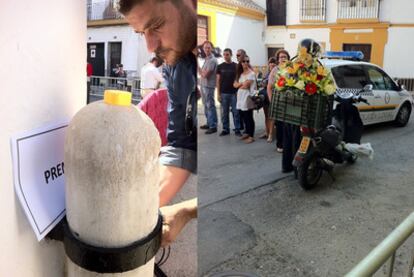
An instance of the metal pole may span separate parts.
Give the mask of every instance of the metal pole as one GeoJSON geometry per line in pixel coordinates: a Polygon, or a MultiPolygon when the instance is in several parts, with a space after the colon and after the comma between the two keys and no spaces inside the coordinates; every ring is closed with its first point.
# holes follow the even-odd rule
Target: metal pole
{"type": "Polygon", "coordinates": [[[384,263],[396,250],[414,231],[414,211],[375,248],[355,267],[346,275],[347,277],[362,276],[370,276],[376,272],[384,263]]]}
{"type": "MultiPolygon", "coordinates": [[[[157,224],[159,199],[158,194],[158,158],[161,142],[157,131],[151,120],[142,112],[134,106],[130,105],[131,97],[129,93],[124,92],[108,96],[108,91],[105,91],[105,101],[98,101],[86,106],[78,112],[72,120],[66,133],[65,152],[66,200],[67,219],[71,233],[75,237],[84,243],[95,247],[106,248],[122,248],[128,246],[150,234],[157,224]],[[116,98],[118,94],[129,95],[129,105],[121,105],[125,99],[116,98]]],[[[123,270],[110,276],[129,276],[152,277],[154,270],[153,258],[143,265],[129,271],[123,270]]],[[[68,276],[78,277],[101,276],[107,273],[100,273],[89,271],[75,263],[67,256],[67,266],[68,276]]],[[[77,257],[86,257],[81,253],[77,257]]]]}
{"type": "Polygon", "coordinates": [[[392,256],[390,260],[390,263],[388,273],[388,277],[391,277],[393,274],[394,263],[395,261],[396,251],[394,251],[392,256]]]}
{"type": "Polygon", "coordinates": [[[414,251],[413,251],[411,256],[410,263],[407,276],[409,277],[413,277],[413,273],[414,261],[414,251]]]}

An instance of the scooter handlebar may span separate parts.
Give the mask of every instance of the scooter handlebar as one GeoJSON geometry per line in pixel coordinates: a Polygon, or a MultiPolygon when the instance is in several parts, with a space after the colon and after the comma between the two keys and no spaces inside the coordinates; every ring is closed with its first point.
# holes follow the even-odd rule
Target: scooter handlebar
{"type": "Polygon", "coordinates": [[[367,101],[368,100],[362,97],[360,97],[359,100],[360,102],[364,102],[365,104],[369,105],[371,104],[367,101]]]}
{"type": "Polygon", "coordinates": [[[359,95],[355,95],[353,98],[353,101],[356,102],[363,102],[367,104],[368,105],[370,105],[368,101],[366,101],[368,100],[359,95]]]}

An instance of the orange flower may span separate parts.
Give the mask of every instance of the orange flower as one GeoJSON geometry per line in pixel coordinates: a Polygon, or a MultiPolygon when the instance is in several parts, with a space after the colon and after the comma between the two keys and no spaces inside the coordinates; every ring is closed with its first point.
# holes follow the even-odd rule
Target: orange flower
{"type": "Polygon", "coordinates": [[[310,95],[314,95],[317,91],[317,86],[313,83],[308,83],[307,85],[306,83],[305,89],[306,93],[310,95]]]}

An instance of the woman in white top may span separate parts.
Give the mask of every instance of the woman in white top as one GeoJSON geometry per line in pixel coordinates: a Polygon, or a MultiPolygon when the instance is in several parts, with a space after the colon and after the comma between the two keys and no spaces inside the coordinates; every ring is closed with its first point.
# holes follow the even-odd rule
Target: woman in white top
{"type": "Polygon", "coordinates": [[[235,88],[238,88],[237,95],[237,109],[241,111],[242,115],[241,117],[244,122],[245,126],[245,132],[241,138],[246,143],[250,143],[254,141],[254,137],[255,125],[253,117],[253,113],[254,105],[253,101],[248,97],[254,95],[254,89],[256,86],[256,81],[255,74],[250,64],[249,56],[245,56],[243,60],[238,64],[236,76],[236,80],[233,84],[235,88]]]}

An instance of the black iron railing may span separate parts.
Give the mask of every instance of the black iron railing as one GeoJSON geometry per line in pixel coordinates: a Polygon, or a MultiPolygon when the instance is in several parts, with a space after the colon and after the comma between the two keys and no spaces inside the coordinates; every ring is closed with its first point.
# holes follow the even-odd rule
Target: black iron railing
{"type": "Polygon", "coordinates": [[[338,7],[337,18],[340,19],[379,19],[379,10],[380,0],[338,0],[338,7]]]}
{"type": "Polygon", "coordinates": [[[301,0],[300,16],[300,20],[303,21],[325,21],[326,17],[326,1],[324,0],[301,0]]]}

